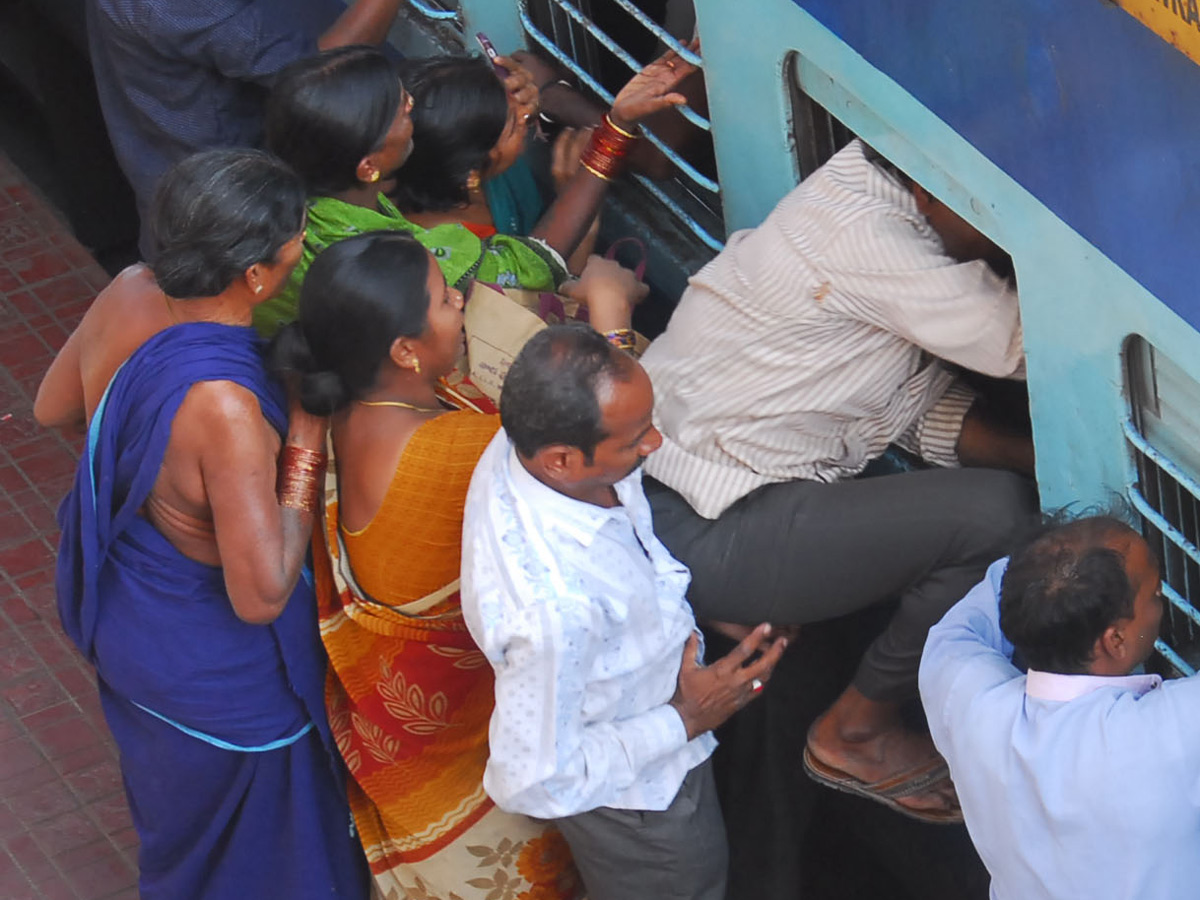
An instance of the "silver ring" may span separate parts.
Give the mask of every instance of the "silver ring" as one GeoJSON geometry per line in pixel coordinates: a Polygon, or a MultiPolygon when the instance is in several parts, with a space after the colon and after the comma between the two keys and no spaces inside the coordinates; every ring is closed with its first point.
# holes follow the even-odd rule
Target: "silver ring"
{"type": "Polygon", "coordinates": [[[764,687],[764,683],[758,678],[754,678],[751,682],[752,691],[756,694],[762,691],[764,687]]]}

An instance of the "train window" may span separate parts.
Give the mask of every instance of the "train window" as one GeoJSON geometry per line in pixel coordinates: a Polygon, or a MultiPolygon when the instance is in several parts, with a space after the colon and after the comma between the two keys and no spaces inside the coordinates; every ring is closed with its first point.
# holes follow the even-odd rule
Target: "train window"
{"type": "Polygon", "coordinates": [[[800,75],[799,54],[793,53],[788,56],[785,67],[785,82],[791,104],[792,139],[799,175],[802,180],[807,177],[856,136],[840,121],[806,92],[800,75]]]}
{"type": "Polygon", "coordinates": [[[461,21],[459,17],[459,5],[457,0],[409,0],[411,7],[417,12],[429,19],[437,21],[450,21],[461,29],[461,21]]]}
{"type": "MultiPolygon", "coordinates": [[[[615,93],[631,75],[669,46],[693,63],[701,66],[703,61],[663,26],[677,0],[520,0],[521,22],[533,45],[568,69],[580,86],[610,104],[615,93]]],[[[650,128],[644,128],[645,136],[674,164],[676,176],[661,181],[637,175],[633,178],[651,198],[674,215],[698,240],[715,252],[722,249],[725,232],[710,124],[703,111],[686,106],[680,110],[684,121],[672,127],[671,146],[650,128]]]]}
{"type": "Polygon", "coordinates": [[[1200,600],[1200,447],[1200,384],[1143,338],[1134,335],[1126,343],[1127,384],[1132,414],[1125,424],[1125,434],[1135,462],[1137,481],[1130,489],[1130,499],[1141,520],[1145,537],[1162,562],[1163,590],[1167,603],[1162,634],[1156,646],[1166,667],[1163,674],[1192,675],[1200,666],[1200,612],[1195,604],[1200,600]]]}

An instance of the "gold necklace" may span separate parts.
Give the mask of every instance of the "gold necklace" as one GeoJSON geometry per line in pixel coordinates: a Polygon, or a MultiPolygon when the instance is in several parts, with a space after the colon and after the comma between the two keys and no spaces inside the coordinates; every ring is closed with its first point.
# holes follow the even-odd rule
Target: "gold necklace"
{"type": "Polygon", "coordinates": [[[392,407],[403,408],[421,412],[441,412],[445,410],[439,408],[431,408],[421,407],[401,401],[372,401],[360,400],[356,401],[361,405],[371,407],[392,407]]]}

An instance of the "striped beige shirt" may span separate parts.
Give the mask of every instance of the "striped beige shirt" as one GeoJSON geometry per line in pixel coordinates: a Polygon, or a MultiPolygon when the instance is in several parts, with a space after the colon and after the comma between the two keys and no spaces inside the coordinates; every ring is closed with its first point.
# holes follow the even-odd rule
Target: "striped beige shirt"
{"type": "Polygon", "coordinates": [[[894,441],[938,465],[956,465],[955,444],[973,395],[945,366],[943,360],[992,376],[1024,377],[1022,342],[1016,291],[981,261],[959,263],[945,254],[940,239],[920,214],[909,190],[867,159],[862,142],[854,141],[789,194],[758,228],[734,233],[725,250],[692,278],[664,334],[654,341],[642,359],[656,391],[655,419],[665,441],[647,461],[646,472],[681,493],[701,516],[716,518],[733,502],[763,484],[799,479],[832,482],[855,474],[894,441]]]}

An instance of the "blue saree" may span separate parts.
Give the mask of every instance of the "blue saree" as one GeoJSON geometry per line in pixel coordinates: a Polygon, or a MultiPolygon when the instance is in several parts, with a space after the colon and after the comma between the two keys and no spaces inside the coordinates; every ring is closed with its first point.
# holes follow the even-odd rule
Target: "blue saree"
{"type": "Polygon", "coordinates": [[[226,594],[222,570],[185,558],[140,513],[160,470],[174,418],[188,390],[199,381],[234,381],[257,395],[263,415],[282,435],[287,425],[284,395],[265,371],[254,329],[206,323],[173,326],[145,342],[116,374],[96,412],[72,490],[58,512],[62,532],[57,573],[58,607],[64,630],[96,668],[106,718],[119,747],[125,787],[140,840],[140,889],[143,900],[228,900],[251,897],[366,898],[367,872],[358,841],[353,836],[338,757],[329,731],[324,702],[325,663],[312,588],[302,578],[280,617],[268,626],[250,625],[237,618],[226,594]]]}

